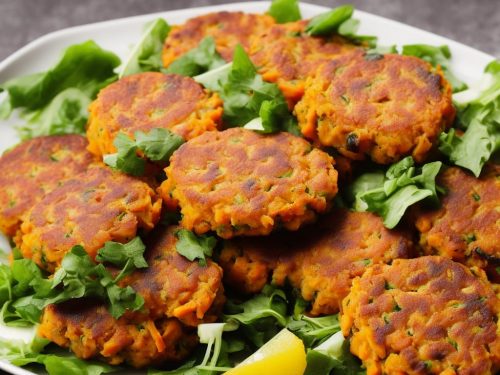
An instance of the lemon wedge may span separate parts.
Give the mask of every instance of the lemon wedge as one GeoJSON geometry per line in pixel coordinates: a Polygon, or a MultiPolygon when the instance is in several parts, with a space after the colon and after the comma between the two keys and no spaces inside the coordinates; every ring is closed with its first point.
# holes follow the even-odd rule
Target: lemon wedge
{"type": "Polygon", "coordinates": [[[227,375],[303,375],[306,367],[306,355],[303,341],[286,329],[284,329],[254,353],[237,366],[224,374],[227,375]]]}

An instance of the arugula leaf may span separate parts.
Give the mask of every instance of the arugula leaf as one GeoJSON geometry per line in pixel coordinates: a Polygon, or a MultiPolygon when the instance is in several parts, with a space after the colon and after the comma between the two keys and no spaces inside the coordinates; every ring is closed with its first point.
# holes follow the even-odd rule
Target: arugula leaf
{"type": "Polygon", "coordinates": [[[145,166],[145,160],[138,156],[138,148],[136,142],[123,133],[119,132],[113,142],[113,143],[117,150],[117,153],[105,155],[103,157],[103,162],[113,168],[134,176],[140,176],[144,174],[145,166]]]}
{"type": "Polygon", "coordinates": [[[16,366],[24,366],[32,364],[39,364],[44,366],[49,375],[98,375],[120,370],[120,368],[93,361],[79,359],[72,355],[42,354],[40,353],[50,341],[43,339],[35,337],[31,344],[20,341],[12,340],[0,340],[0,357],[16,366]]]}
{"type": "Polygon", "coordinates": [[[2,323],[9,326],[22,327],[26,327],[38,322],[44,305],[44,298],[48,296],[51,292],[51,281],[45,278],[45,276],[35,263],[28,259],[17,259],[12,262],[11,268],[5,265],[0,266],[1,271],[0,288],[4,291],[2,301],[2,308],[0,312],[0,316],[2,323]]]}
{"type": "Polygon", "coordinates": [[[108,281],[109,284],[105,285],[106,289],[107,298],[110,304],[109,311],[114,318],[117,319],[121,317],[127,310],[132,311],[136,311],[141,310],[144,305],[144,300],[142,296],[136,293],[132,287],[128,286],[123,288],[118,286],[116,283],[119,280],[115,279],[116,280],[108,281]]]}
{"type": "Polygon", "coordinates": [[[355,8],[351,5],[342,5],[327,12],[319,15],[311,19],[306,27],[305,32],[312,36],[321,36],[325,37],[336,33],[348,39],[353,43],[366,45],[372,49],[367,52],[370,53],[391,53],[395,51],[395,47],[379,47],[377,50],[377,43],[378,39],[376,36],[366,35],[357,35],[360,24],[358,19],[351,18],[355,8]]]}
{"type": "Polygon", "coordinates": [[[10,267],[4,264],[0,264],[0,305],[2,305],[6,302],[12,299],[12,289],[11,285],[13,281],[12,273],[10,267]]]}
{"type": "MultiPolygon", "coordinates": [[[[74,246],[70,252],[64,257],[61,266],[54,275],[52,282],[52,289],[56,290],[57,286],[64,286],[61,291],[45,301],[46,305],[53,303],[60,303],[68,300],[90,296],[108,300],[110,303],[110,312],[113,317],[117,319],[128,309],[132,311],[136,311],[141,309],[144,303],[143,298],[139,295],[129,286],[122,288],[117,285],[118,281],[126,275],[132,272],[135,268],[136,261],[143,268],[145,262],[143,258],[138,260],[139,255],[141,257],[144,250],[144,246],[141,247],[136,241],[126,249],[129,260],[112,258],[112,262],[120,263],[124,263],[124,267],[120,273],[114,278],[108,270],[101,264],[95,265],[82,246],[74,246]]],[[[116,243],[111,243],[104,251],[105,256],[101,254],[101,259],[110,260],[109,254],[109,250],[117,247],[116,243]]]]}
{"type": "Polygon", "coordinates": [[[487,127],[482,125],[478,120],[473,120],[469,126],[467,131],[461,136],[457,136],[455,129],[451,129],[448,133],[443,132],[440,136],[440,143],[439,150],[449,157],[455,164],[463,167],[473,172],[476,177],[479,177],[483,166],[488,161],[494,150],[500,148],[497,144],[500,140],[500,136],[495,134],[492,136],[489,132],[487,127]]]}
{"type": "Polygon", "coordinates": [[[78,134],[84,134],[87,121],[88,113],[87,109],[91,101],[88,95],[76,88],[69,88],[59,93],[45,108],[26,113],[23,117],[27,123],[18,127],[20,137],[24,140],[45,135],[78,134]]]}
{"type": "Polygon", "coordinates": [[[71,46],[66,49],[60,61],[52,68],[45,72],[15,78],[0,85],[0,89],[8,91],[8,99],[12,109],[21,107],[30,110],[40,109],[49,103],[60,93],[69,88],[77,88],[89,97],[94,97],[99,90],[115,80],[116,76],[113,71],[119,65],[120,61],[116,55],[102,49],[93,41],[88,41],[81,44],[71,46]]]}
{"type": "Polygon", "coordinates": [[[222,317],[225,322],[238,323],[244,336],[253,343],[257,348],[261,346],[278,332],[279,329],[287,326],[287,298],[283,291],[268,285],[267,285],[261,293],[242,303],[238,304],[230,300],[226,304],[226,314],[222,317]]]}
{"type": "Polygon", "coordinates": [[[273,0],[267,13],[275,19],[277,23],[284,23],[297,21],[301,19],[301,15],[299,5],[297,0],[273,0]]]}
{"type": "Polygon", "coordinates": [[[221,92],[223,87],[227,82],[228,76],[232,69],[233,63],[231,62],[208,71],[199,75],[193,77],[193,79],[206,88],[212,91],[221,92]]]}
{"type": "Polygon", "coordinates": [[[199,236],[188,230],[181,229],[176,232],[177,239],[176,248],[177,252],[191,261],[198,259],[200,265],[206,266],[206,257],[212,256],[212,253],[217,241],[215,237],[205,235],[199,236]]]}
{"type": "Polygon", "coordinates": [[[160,128],[155,128],[148,133],[140,132],[142,131],[135,132],[135,136],[137,147],[142,151],[148,159],[154,161],[167,162],[175,150],[176,150],[184,143],[184,139],[180,136],[166,129],[160,128]]]}
{"type": "Polygon", "coordinates": [[[287,103],[277,85],[263,81],[257,70],[242,47],[238,45],[235,50],[232,64],[228,64],[194,78],[198,82],[213,91],[218,92],[224,102],[224,113],[223,118],[225,123],[230,126],[243,126],[253,121],[258,121],[256,126],[249,124],[248,128],[268,133],[284,130],[300,135],[296,120],[289,111],[287,103]]]}
{"type": "Polygon", "coordinates": [[[390,47],[377,47],[378,37],[374,36],[364,35],[358,35],[357,33],[360,25],[360,21],[356,19],[350,18],[340,24],[337,31],[338,34],[343,36],[348,39],[352,42],[356,44],[361,44],[365,43],[372,49],[366,52],[369,53],[392,53],[396,50],[394,46],[390,47]]]}
{"type": "Polygon", "coordinates": [[[296,317],[292,317],[289,321],[286,327],[296,335],[303,340],[306,347],[313,347],[325,341],[326,339],[340,330],[340,326],[337,314],[314,318],[304,315],[300,315],[296,317]]]}
{"type": "Polygon", "coordinates": [[[434,66],[440,65],[446,78],[451,84],[454,92],[458,92],[467,89],[467,85],[456,77],[452,72],[450,66],[451,53],[447,45],[437,46],[422,44],[416,44],[412,45],[404,45],[402,49],[402,55],[415,56],[420,58],[430,63],[434,66]]]}
{"type": "Polygon", "coordinates": [[[367,207],[360,202],[361,201],[356,202],[356,195],[358,192],[362,192],[370,190],[375,189],[383,185],[385,180],[385,172],[378,170],[380,171],[376,171],[365,173],[357,177],[355,181],[346,188],[345,194],[347,202],[354,203],[359,206],[353,208],[356,210],[361,210],[367,207]]]}
{"type": "Polygon", "coordinates": [[[353,13],[354,9],[353,5],[343,5],[333,9],[329,11],[316,16],[311,19],[308,24],[305,30],[308,35],[315,36],[326,36],[337,32],[340,25],[347,20],[350,19],[353,13]]]}
{"type": "Polygon", "coordinates": [[[203,38],[197,47],[189,51],[170,64],[165,71],[167,73],[172,73],[192,77],[217,68],[225,64],[225,61],[216,50],[215,42],[213,36],[208,36],[203,38]]]}
{"type": "Polygon", "coordinates": [[[147,263],[143,256],[145,250],[145,246],[140,238],[141,237],[137,237],[125,244],[109,241],[105,243],[104,247],[99,250],[95,260],[102,263],[104,262],[108,262],[120,267],[124,267],[129,263],[133,264],[137,268],[144,268],[148,267],[147,263]]]}
{"type": "Polygon", "coordinates": [[[77,245],[63,258],[61,266],[56,272],[52,279],[48,278],[31,259],[17,259],[13,261],[11,267],[0,265],[0,287],[2,308],[0,312],[0,316],[3,323],[10,326],[29,326],[39,322],[42,311],[47,305],[90,296],[109,301],[110,305],[110,311],[114,318],[118,318],[128,309],[134,311],[141,309],[144,303],[144,299],[129,286],[121,288],[117,283],[125,276],[131,273],[137,268],[146,268],[147,264],[143,256],[146,247],[138,237],[126,244],[121,244],[113,242],[106,242],[104,247],[98,253],[98,260],[109,262],[122,268],[115,278],[102,264],[95,264],[86,252],[82,246],[77,245]]]}
{"type": "Polygon", "coordinates": [[[123,65],[119,74],[119,78],[136,73],[152,71],[160,71],[162,67],[161,54],[164,40],[165,40],[171,28],[165,20],[161,18],[159,18],[147,24],[141,39],[134,47],[129,56],[123,65]]]}
{"type": "Polygon", "coordinates": [[[246,301],[240,304],[236,304],[231,301],[229,301],[227,308],[235,313],[224,315],[224,320],[229,321],[236,321],[241,324],[248,325],[264,317],[274,317],[281,327],[285,327],[287,324],[286,314],[287,310],[287,299],[285,293],[281,290],[267,285],[261,293],[246,301]]]}
{"type": "Polygon", "coordinates": [[[418,169],[414,167],[414,162],[412,157],[406,157],[389,168],[382,180],[381,173],[373,173],[362,175],[355,181],[350,189],[351,194],[355,199],[353,208],[357,211],[368,211],[376,213],[384,218],[384,225],[388,228],[393,228],[398,224],[408,207],[424,199],[426,199],[437,204],[438,200],[435,183],[435,179],[441,168],[442,162],[434,162],[426,164],[418,169]]]}
{"type": "Polygon", "coordinates": [[[350,353],[348,343],[344,338],[341,332],[337,332],[326,341],[313,349],[308,351],[306,356],[307,366],[304,375],[329,374],[333,369],[335,374],[336,373],[347,375],[357,375],[366,374],[366,371],[361,368],[361,363],[350,353]]]}
{"type": "Polygon", "coordinates": [[[103,248],[99,250],[95,260],[102,263],[108,262],[123,268],[120,274],[114,279],[117,281],[128,275],[136,269],[149,267],[143,255],[146,248],[139,236],[125,244],[110,241],[106,242],[103,248]]]}
{"type": "Polygon", "coordinates": [[[479,89],[473,88],[454,94],[453,98],[458,111],[457,116],[460,128],[466,130],[461,136],[453,129],[440,135],[440,151],[447,156],[452,163],[470,170],[478,178],[484,165],[500,147],[500,61],[494,60],[486,67],[482,85],[479,89]]]}
{"type": "Polygon", "coordinates": [[[21,117],[27,121],[19,129],[22,140],[37,136],[58,134],[83,133],[88,114],[87,109],[89,103],[97,94],[100,89],[117,79],[113,69],[121,62],[116,55],[102,49],[92,41],[88,41],[81,44],[71,46],[67,48],[59,62],[48,71],[15,78],[0,85],[0,91],[6,90],[8,94],[0,107],[0,115],[4,118],[8,118],[13,110],[17,108],[22,109],[21,117]]]}
{"type": "Polygon", "coordinates": [[[184,143],[183,138],[173,133],[167,129],[160,128],[156,128],[147,133],[140,131],[134,132],[135,140],[130,139],[126,134],[119,132],[113,143],[117,149],[117,153],[104,155],[103,159],[104,163],[125,173],[136,176],[140,176],[144,174],[145,167],[146,163],[144,159],[140,157],[138,153],[141,152],[147,158],[152,161],[164,163],[168,161],[173,152],[184,143]]]}

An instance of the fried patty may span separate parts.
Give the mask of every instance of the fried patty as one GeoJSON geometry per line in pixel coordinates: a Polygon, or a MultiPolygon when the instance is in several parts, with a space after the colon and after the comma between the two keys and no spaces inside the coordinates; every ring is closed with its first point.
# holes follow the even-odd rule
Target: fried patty
{"type": "Polygon", "coordinates": [[[361,54],[357,51],[345,53],[326,64],[316,76],[307,80],[304,96],[294,109],[302,132],[307,138],[317,141],[323,145],[335,147],[339,152],[352,159],[361,160],[368,156],[374,161],[381,164],[390,164],[410,155],[418,162],[424,161],[438,139],[439,134],[451,124],[455,113],[451,98],[451,86],[445,79],[440,68],[434,68],[428,63],[413,56],[361,54]]]}
{"type": "Polygon", "coordinates": [[[361,359],[370,375],[381,374],[457,374],[466,375],[495,374],[500,368],[500,337],[497,323],[500,312],[500,301],[480,270],[477,277],[464,266],[446,258],[435,256],[427,256],[409,260],[396,260],[390,265],[373,265],[361,277],[354,280],[350,294],[342,301],[341,327],[345,336],[351,335],[350,351],[361,359]]]}
{"type": "Polygon", "coordinates": [[[420,244],[426,254],[434,254],[447,257],[470,266],[479,266],[480,268],[493,270],[500,265],[500,165],[490,164],[485,167],[479,179],[457,167],[448,168],[438,176],[437,181],[438,185],[446,188],[447,193],[442,197],[440,208],[432,210],[421,207],[416,215],[416,226],[420,233],[420,244]]]}
{"type": "Polygon", "coordinates": [[[324,152],[314,148],[305,140],[287,133],[264,135],[241,128],[234,128],[219,132],[208,132],[182,145],[171,157],[170,164],[165,170],[167,179],[158,190],[162,197],[168,203],[175,202],[180,206],[182,215],[181,226],[200,234],[213,230],[222,238],[230,238],[237,235],[266,235],[276,228],[281,227],[291,230],[296,230],[303,224],[314,220],[317,214],[326,211],[337,191],[337,173],[333,167],[333,158],[324,152]]]}
{"type": "Polygon", "coordinates": [[[45,309],[41,323],[38,329],[38,334],[64,348],[68,348],[78,357],[84,359],[98,358],[114,365],[125,363],[136,368],[152,365],[157,365],[167,362],[177,362],[185,359],[197,344],[196,332],[184,326],[175,318],[167,318],[156,321],[148,320],[132,320],[125,316],[117,320],[112,317],[105,306],[101,303],[83,300],[76,303],[72,301],[57,305],[50,305],[45,309]]]}
{"type": "Polygon", "coordinates": [[[0,209],[0,230],[9,236],[14,236],[18,230],[26,214],[32,206],[63,181],[85,170],[93,160],[93,156],[86,150],[88,144],[86,139],[79,135],[63,135],[61,136],[49,136],[34,138],[18,145],[3,154],[0,158],[0,209]]]}
{"type": "Polygon", "coordinates": [[[200,266],[198,262],[192,262],[178,253],[176,249],[177,238],[176,233],[179,227],[172,226],[167,229],[160,227],[153,232],[146,241],[146,260],[148,264],[148,268],[137,270],[123,280],[123,285],[129,285],[143,297],[148,310],[149,316],[155,319],[164,316],[178,318],[184,325],[195,326],[204,322],[212,322],[216,320],[222,308],[224,300],[222,281],[222,270],[218,265],[209,260],[206,266],[200,266]]]}
{"type": "Polygon", "coordinates": [[[162,60],[165,67],[167,67],[174,61],[190,50],[196,48],[202,39],[208,36],[214,37],[217,52],[227,61],[232,61],[235,46],[240,44],[247,50],[252,36],[260,33],[268,28],[275,23],[271,16],[264,14],[247,14],[240,12],[229,12],[224,11],[220,12],[207,14],[190,19],[182,25],[174,26],[165,40],[162,56],[162,60]]]}
{"type": "Polygon", "coordinates": [[[117,320],[112,317],[103,302],[84,300],[72,301],[57,305],[51,305],[45,309],[38,334],[63,347],[69,347],[80,359],[100,358],[112,364],[127,363],[135,367],[139,367],[182,360],[187,356],[197,343],[197,337],[194,327],[201,323],[215,321],[221,312],[224,301],[222,281],[222,269],[209,259],[206,266],[200,266],[198,262],[191,262],[177,252],[175,246],[177,239],[175,234],[177,227],[156,229],[146,240],[146,252],[145,257],[149,267],[145,269],[137,270],[120,282],[121,287],[130,286],[144,298],[144,310],[137,312],[127,312],[117,320]]]}
{"type": "Polygon", "coordinates": [[[125,77],[101,90],[96,100],[92,102],[89,108],[90,113],[87,134],[89,142],[89,150],[99,156],[116,152],[113,142],[119,131],[133,138],[136,131],[148,132],[155,128],[162,128],[167,129],[186,139],[190,139],[199,135],[208,130],[215,130],[220,125],[222,113],[222,102],[217,94],[208,92],[192,79],[178,75],[153,72],[146,72],[125,77]]]}
{"type": "Polygon", "coordinates": [[[308,20],[274,25],[266,29],[262,33],[254,35],[250,40],[249,54],[253,62],[258,68],[260,73],[265,81],[277,83],[291,107],[303,96],[306,77],[315,75],[320,66],[341,54],[357,48],[338,36],[326,38],[308,36],[305,32],[308,20]]]}
{"type": "Polygon", "coordinates": [[[135,237],[139,228],[147,231],[153,228],[159,218],[161,207],[161,200],[157,198],[153,190],[145,183],[123,174],[116,172],[101,164],[97,164],[88,168],[88,170],[63,183],[36,203],[27,215],[15,240],[23,256],[31,259],[43,269],[52,272],[59,266],[64,256],[74,245],[82,245],[93,259],[98,251],[107,241],[127,242],[135,237]]]}
{"type": "Polygon", "coordinates": [[[311,303],[310,315],[334,314],[338,312],[342,300],[349,292],[352,281],[356,276],[360,276],[369,264],[389,263],[398,258],[405,258],[413,255],[413,245],[409,234],[402,230],[389,230],[385,228],[381,219],[373,214],[365,212],[353,212],[343,209],[335,209],[311,228],[307,227],[291,234],[276,234],[269,237],[251,238],[240,238],[226,241],[218,260],[224,271],[225,284],[242,293],[258,293],[271,280],[272,284],[279,286],[290,285],[300,291],[302,298],[311,303]]]}

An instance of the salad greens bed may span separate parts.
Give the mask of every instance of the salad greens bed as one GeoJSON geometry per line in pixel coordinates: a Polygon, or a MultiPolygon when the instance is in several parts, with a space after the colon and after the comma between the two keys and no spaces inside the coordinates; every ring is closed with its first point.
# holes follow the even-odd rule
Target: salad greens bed
{"type": "MultiPolygon", "coordinates": [[[[0,85],[7,94],[0,106],[0,118],[6,119],[16,110],[23,122],[17,129],[22,140],[44,135],[84,133],[88,115],[87,107],[101,89],[120,78],[138,72],[159,71],[190,76],[205,87],[218,93],[224,101],[224,122],[229,126],[240,126],[264,133],[287,131],[300,136],[296,120],[277,86],[264,81],[241,46],[236,46],[232,63],[226,63],[216,51],[214,38],[206,37],[194,48],[164,70],[161,61],[161,49],[170,27],[162,18],[148,24],[140,41],[123,64],[115,54],[90,41],[67,48],[59,61],[48,71],[12,79],[0,85]]],[[[337,315],[314,318],[306,316],[307,304],[292,290],[278,289],[269,285],[258,295],[243,302],[236,296],[229,296],[221,323],[200,325],[198,333],[202,344],[189,360],[177,369],[167,371],[150,369],[149,374],[214,374],[229,369],[249,355],[285,327],[302,339],[307,350],[307,374],[365,374],[357,359],[352,356],[341,333],[337,315]]],[[[146,247],[138,237],[126,244],[109,242],[98,252],[97,263],[93,262],[81,246],[75,246],[63,259],[61,267],[51,279],[29,259],[23,259],[15,248],[11,265],[0,264],[0,320],[5,326],[26,327],[36,325],[46,305],[84,297],[95,297],[107,301],[111,314],[118,319],[127,309],[135,311],[142,308],[144,301],[131,287],[121,288],[117,282],[136,269],[148,267],[143,255],[146,247]],[[118,266],[122,270],[114,278],[103,263],[118,266]]],[[[459,112],[455,126],[440,136],[439,148],[446,163],[460,166],[479,176],[484,165],[500,149],[500,61],[493,61],[486,67],[483,81],[477,87],[469,88],[454,75],[450,68],[451,53],[448,46],[404,45],[400,53],[419,57],[442,69],[454,88],[453,100],[459,112]]],[[[443,164],[440,160],[417,166],[410,156],[384,170],[380,166],[358,176],[338,202],[355,210],[373,212],[383,217],[385,226],[392,229],[399,223],[408,207],[420,201],[436,206],[444,192],[434,181],[443,164]]],[[[154,129],[148,133],[137,132],[133,141],[122,133],[115,138],[116,153],[103,157],[106,164],[125,173],[137,176],[144,174],[145,158],[165,166],[174,151],[183,143],[182,138],[165,129],[154,129]]],[[[43,365],[49,374],[98,374],[121,370],[107,364],[80,360],[67,353],[55,352],[46,340],[35,338],[32,343],[0,341],[0,356],[18,366],[34,364],[43,365]]],[[[335,33],[368,47],[367,54],[399,53],[396,46],[379,46],[375,36],[357,35],[359,21],[352,18],[354,7],[345,5],[311,18],[305,32],[312,36],[328,36],[335,33]]],[[[177,252],[189,259],[204,265],[217,249],[217,238],[209,236],[197,236],[188,230],[178,230],[177,252]]],[[[267,12],[280,23],[298,21],[301,16],[297,0],[274,0],[267,12]]],[[[165,217],[161,223],[175,222],[177,218],[165,217]]]]}

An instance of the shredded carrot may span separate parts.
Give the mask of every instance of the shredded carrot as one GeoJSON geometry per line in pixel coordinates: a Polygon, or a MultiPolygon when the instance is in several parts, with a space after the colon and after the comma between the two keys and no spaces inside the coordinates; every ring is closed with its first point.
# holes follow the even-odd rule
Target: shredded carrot
{"type": "Polygon", "coordinates": [[[150,333],[154,341],[157,348],[160,353],[164,351],[166,347],[163,338],[158,331],[153,321],[151,320],[150,320],[146,322],[146,327],[150,333]]]}

